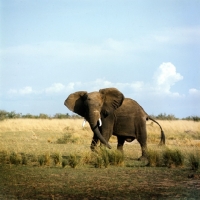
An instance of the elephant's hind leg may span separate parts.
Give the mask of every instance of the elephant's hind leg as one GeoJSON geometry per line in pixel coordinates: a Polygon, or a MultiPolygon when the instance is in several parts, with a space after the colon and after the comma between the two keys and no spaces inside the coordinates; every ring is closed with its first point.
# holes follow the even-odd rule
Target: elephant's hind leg
{"type": "Polygon", "coordinates": [[[137,139],[140,144],[142,152],[142,155],[140,159],[145,158],[147,158],[147,135],[146,126],[142,126],[142,128],[141,126],[139,130],[141,131],[138,133],[138,135],[137,139]]]}

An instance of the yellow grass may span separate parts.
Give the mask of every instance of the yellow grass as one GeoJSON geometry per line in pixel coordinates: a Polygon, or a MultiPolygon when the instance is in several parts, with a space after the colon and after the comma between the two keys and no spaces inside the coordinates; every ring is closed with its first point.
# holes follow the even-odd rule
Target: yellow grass
{"type": "MultiPolygon", "coordinates": [[[[88,123],[86,123],[85,128],[82,128],[82,119],[38,119],[8,119],[0,122],[0,150],[10,150],[30,152],[32,151],[36,152],[53,151],[67,152],[75,150],[76,151],[81,151],[84,149],[91,150],[89,148],[93,134],[90,128],[88,123]],[[58,138],[62,137],[64,133],[71,133],[74,137],[78,138],[78,144],[66,145],[55,144],[58,138]]],[[[158,121],[161,125],[165,133],[166,139],[166,145],[175,147],[180,146],[184,147],[188,146],[193,147],[200,147],[200,122],[186,121],[181,120],[171,121],[162,121],[158,121]]],[[[154,123],[152,125],[151,121],[147,121],[148,142],[148,146],[157,145],[160,140],[160,130],[158,125],[154,123]]],[[[140,154],[141,152],[139,144],[135,140],[134,142],[125,144],[125,149],[132,149],[131,152],[133,152],[133,147],[135,148],[136,154],[140,154]]],[[[116,137],[112,137],[109,141],[114,148],[116,148],[116,137]]]]}

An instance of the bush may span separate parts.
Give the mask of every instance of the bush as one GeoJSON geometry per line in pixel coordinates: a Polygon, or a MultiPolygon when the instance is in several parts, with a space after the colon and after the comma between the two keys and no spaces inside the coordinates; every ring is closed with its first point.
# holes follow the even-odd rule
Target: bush
{"type": "Polygon", "coordinates": [[[56,153],[53,154],[52,157],[55,165],[58,165],[62,163],[62,157],[61,153],[56,152],[56,153]]]}
{"type": "Polygon", "coordinates": [[[61,138],[57,139],[57,142],[55,143],[60,144],[75,143],[77,143],[78,139],[79,138],[73,137],[74,136],[70,133],[65,133],[61,138]]]}
{"type": "Polygon", "coordinates": [[[20,164],[24,165],[27,165],[28,161],[27,156],[23,153],[22,155],[21,153],[22,163],[20,164]]]}
{"type": "Polygon", "coordinates": [[[43,155],[39,155],[38,157],[38,161],[40,165],[40,166],[45,165],[49,165],[50,163],[50,155],[51,154],[47,153],[43,155]]]}
{"type": "Polygon", "coordinates": [[[45,162],[45,158],[44,155],[39,155],[38,157],[38,161],[40,166],[43,166],[45,162]]]}
{"type": "Polygon", "coordinates": [[[9,160],[8,157],[8,152],[6,151],[1,151],[0,154],[0,163],[5,163],[9,160]]]}
{"type": "Polygon", "coordinates": [[[99,151],[98,149],[96,156],[94,160],[94,166],[98,168],[101,168],[103,165],[106,169],[109,165],[115,165],[119,166],[124,164],[124,155],[121,151],[117,150],[112,151],[107,149],[104,146],[102,149],[101,147],[99,151]]]}
{"type": "Polygon", "coordinates": [[[124,155],[122,151],[116,150],[112,150],[114,151],[110,151],[109,154],[109,161],[111,165],[120,166],[124,164],[124,155]]]}
{"type": "Polygon", "coordinates": [[[97,155],[94,160],[94,167],[97,168],[102,168],[103,164],[104,164],[103,160],[101,156],[97,155]]]}
{"type": "Polygon", "coordinates": [[[68,162],[69,166],[73,168],[76,168],[77,166],[80,162],[80,157],[75,154],[71,154],[69,157],[68,162]]]}
{"type": "Polygon", "coordinates": [[[199,153],[194,153],[196,154],[192,153],[190,154],[189,155],[189,160],[188,158],[189,162],[189,166],[190,166],[192,170],[198,170],[198,169],[200,165],[200,157],[199,153]]]}
{"type": "Polygon", "coordinates": [[[62,159],[62,165],[63,169],[67,164],[68,166],[68,160],[66,159],[62,159]]]}
{"type": "Polygon", "coordinates": [[[155,167],[163,166],[162,165],[162,157],[160,153],[156,151],[152,150],[148,150],[147,154],[148,162],[148,166],[155,167]]]}
{"type": "Polygon", "coordinates": [[[165,166],[171,167],[174,166],[179,167],[177,166],[182,166],[184,161],[184,157],[182,153],[181,154],[180,150],[172,150],[168,149],[164,151],[163,154],[163,159],[165,166]]]}
{"type": "Polygon", "coordinates": [[[22,159],[21,155],[14,152],[13,151],[10,155],[10,159],[9,159],[11,164],[13,164],[17,165],[21,163],[22,159]]]}

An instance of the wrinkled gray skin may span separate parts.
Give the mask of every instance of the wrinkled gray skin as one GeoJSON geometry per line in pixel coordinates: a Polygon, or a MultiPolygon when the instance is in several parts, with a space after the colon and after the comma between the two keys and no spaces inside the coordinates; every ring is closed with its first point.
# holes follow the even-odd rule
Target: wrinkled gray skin
{"type": "Polygon", "coordinates": [[[112,134],[113,135],[117,136],[118,142],[116,149],[123,150],[124,141],[131,142],[135,139],[137,139],[141,146],[142,152],[142,157],[146,157],[147,141],[146,121],[149,119],[153,121],[158,124],[161,130],[161,139],[160,144],[165,144],[165,137],[164,133],[160,124],[150,117],[137,102],[133,100],[128,98],[124,98],[124,95],[120,91],[115,88],[105,88],[107,89],[102,89],[98,92],[94,92],[88,93],[85,91],[81,91],[70,94],[64,103],[68,108],[70,110],[85,118],[89,123],[92,130],[94,134],[91,146],[92,151],[96,146],[98,141],[100,140],[102,144],[106,145],[109,149],[111,147],[108,142],[112,134]],[[99,126],[99,117],[102,121],[102,126],[99,126]]]}

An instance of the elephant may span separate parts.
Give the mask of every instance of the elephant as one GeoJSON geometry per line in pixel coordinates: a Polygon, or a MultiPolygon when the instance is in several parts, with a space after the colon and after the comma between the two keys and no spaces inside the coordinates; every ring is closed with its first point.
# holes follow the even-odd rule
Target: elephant
{"type": "Polygon", "coordinates": [[[111,148],[110,144],[108,142],[111,136],[113,135],[117,136],[117,149],[123,151],[123,146],[125,141],[132,142],[135,138],[139,142],[142,152],[142,157],[147,157],[147,140],[146,121],[151,120],[159,125],[161,132],[161,136],[160,145],[165,144],[165,135],[161,126],[157,121],[150,117],[138,103],[134,100],[129,98],[125,98],[123,94],[119,90],[115,88],[105,88],[98,91],[88,93],[87,91],[80,91],[70,94],[64,103],[67,108],[72,111],[83,117],[89,123],[90,127],[93,132],[93,137],[90,148],[93,150],[95,149],[98,142],[100,139],[101,144],[105,145],[106,147],[111,148]]]}

